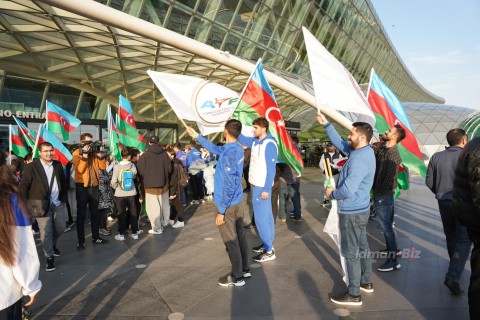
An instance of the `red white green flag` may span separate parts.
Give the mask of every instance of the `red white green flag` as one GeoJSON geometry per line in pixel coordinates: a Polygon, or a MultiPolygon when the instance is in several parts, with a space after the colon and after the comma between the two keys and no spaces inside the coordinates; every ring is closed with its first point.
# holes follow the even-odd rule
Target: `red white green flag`
{"type": "Polygon", "coordinates": [[[146,139],[137,130],[133,115],[133,110],[130,103],[128,99],[127,99],[121,95],[119,97],[119,108],[117,126],[117,130],[119,134],[119,138],[122,143],[127,146],[134,147],[140,150],[145,150],[146,146],[146,139]]]}
{"type": "Polygon", "coordinates": [[[397,146],[404,165],[425,178],[427,169],[420,151],[418,143],[411,127],[407,116],[400,101],[393,92],[372,69],[369,89],[367,98],[371,108],[374,113],[376,120],[375,126],[379,133],[383,133],[396,124],[402,125],[406,132],[406,137],[397,146]]]}
{"type": "Polygon", "coordinates": [[[58,133],[62,135],[63,141],[68,141],[70,132],[71,132],[77,127],[81,124],[81,120],[70,114],[66,111],[52,103],[48,101],[46,103],[46,111],[47,127],[50,132],[54,133],[58,133]]]}
{"type": "Polygon", "coordinates": [[[17,156],[22,158],[24,157],[28,154],[28,150],[24,143],[20,137],[15,131],[11,124],[9,127],[10,129],[10,150],[17,156]]]}
{"type": "Polygon", "coordinates": [[[108,128],[109,144],[110,152],[112,153],[114,157],[117,161],[121,161],[122,159],[121,153],[121,149],[123,149],[123,145],[119,142],[119,140],[116,127],[114,120],[112,116],[111,109],[112,108],[108,107],[107,128],[108,128]]]}
{"type": "Polygon", "coordinates": [[[270,134],[276,139],[278,146],[278,156],[281,161],[287,164],[294,169],[297,175],[301,175],[303,165],[303,161],[300,154],[286,130],[285,123],[277,103],[275,99],[274,94],[263,72],[263,66],[260,58],[242,94],[238,105],[233,114],[233,118],[238,119],[243,125],[252,126],[253,121],[259,117],[264,117],[270,122],[269,129],[270,134]]]}
{"type": "Polygon", "coordinates": [[[19,132],[21,132],[24,140],[27,146],[31,147],[33,149],[35,146],[36,137],[36,133],[34,132],[30,129],[22,122],[14,116],[13,117],[17,124],[19,129],[19,132]]]}

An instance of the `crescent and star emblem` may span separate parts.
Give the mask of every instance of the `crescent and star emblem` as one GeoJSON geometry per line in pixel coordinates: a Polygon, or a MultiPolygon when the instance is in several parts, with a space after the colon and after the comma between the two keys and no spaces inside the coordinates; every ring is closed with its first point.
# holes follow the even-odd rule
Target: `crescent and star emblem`
{"type": "Polygon", "coordinates": [[[274,123],[279,127],[284,127],[285,125],[285,123],[278,107],[273,106],[271,107],[270,107],[266,110],[265,117],[268,121],[274,123]]]}

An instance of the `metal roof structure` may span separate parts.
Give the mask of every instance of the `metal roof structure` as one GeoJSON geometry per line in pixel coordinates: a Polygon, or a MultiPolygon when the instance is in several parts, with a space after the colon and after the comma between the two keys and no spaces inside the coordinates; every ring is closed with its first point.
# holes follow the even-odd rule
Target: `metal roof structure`
{"type": "Polygon", "coordinates": [[[346,66],[359,82],[365,82],[372,66],[403,100],[443,103],[443,99],[432,94],[418,84],[398,56],[368,0],[345,1],[333,0],[312,1],[270,0],[259,2],[247,0],[238,1],[218,0],[211,1],[139,0],[104,0],[95,2],[91,0],[10,0],[0,2],[0,68],[8,74],[32,77],[61,83],[96,96],[98,100],[92,118],[104,119],[106,103],[117,103],[119,93],[131,100],[136,116],[141,121],[177,122],[176,117],[146,73],[147,69],[200,77],[219,83],[240,92],[249,76],[248,70],[259,57],[264,60],[265,67],[278,81],[271,82],[285,119],[301,122],[303,130],[315,123],[315,109],[312,105],[313,90],[300,29],[303,24],[315,32],[319,39],[346,66]],[[147,36],[138,34],[135,22],[123,20],[121,13],[126,13],[139,23],[148,22],[166,32],[171,31],[172,40],[158,41],[159,34],[147,36]],[[96,8],[101,4],[107,6],[109,15],[94,19],[96,8]],[[66,10],[67,5],[91,6],[91,11],[80,14],[78,10],[66,10]],[[216,53],[215,58],[209,51],[216,53]]]}

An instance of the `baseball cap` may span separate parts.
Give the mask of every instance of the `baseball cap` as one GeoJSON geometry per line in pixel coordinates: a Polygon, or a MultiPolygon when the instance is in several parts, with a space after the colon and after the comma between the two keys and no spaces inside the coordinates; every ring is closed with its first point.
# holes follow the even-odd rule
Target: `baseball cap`
{"type": "Polygon", "coordinates": [[[159,142],[159,137],[154,135],[155,136],[151,136],[148,141],[149,143],[158,144],[159,142]]]}

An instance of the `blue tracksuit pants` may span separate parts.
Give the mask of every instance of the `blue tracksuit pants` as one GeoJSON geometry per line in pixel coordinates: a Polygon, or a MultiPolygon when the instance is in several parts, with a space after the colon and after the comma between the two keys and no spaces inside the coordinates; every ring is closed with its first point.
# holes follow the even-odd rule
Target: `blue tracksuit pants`
{"type": "Polygon", "coordinates": [[[253,207],[256,226],[261,240],[262,240],[263,245],[267,251],[271,251],[273,247],[274,233],[275,235],[274,223],[272,211],[271,200],[271,192],[267,199],[262,199],[261,194],[263,190],[263,187],[259,187],[252,185],[253,199],[253,207]]]}

